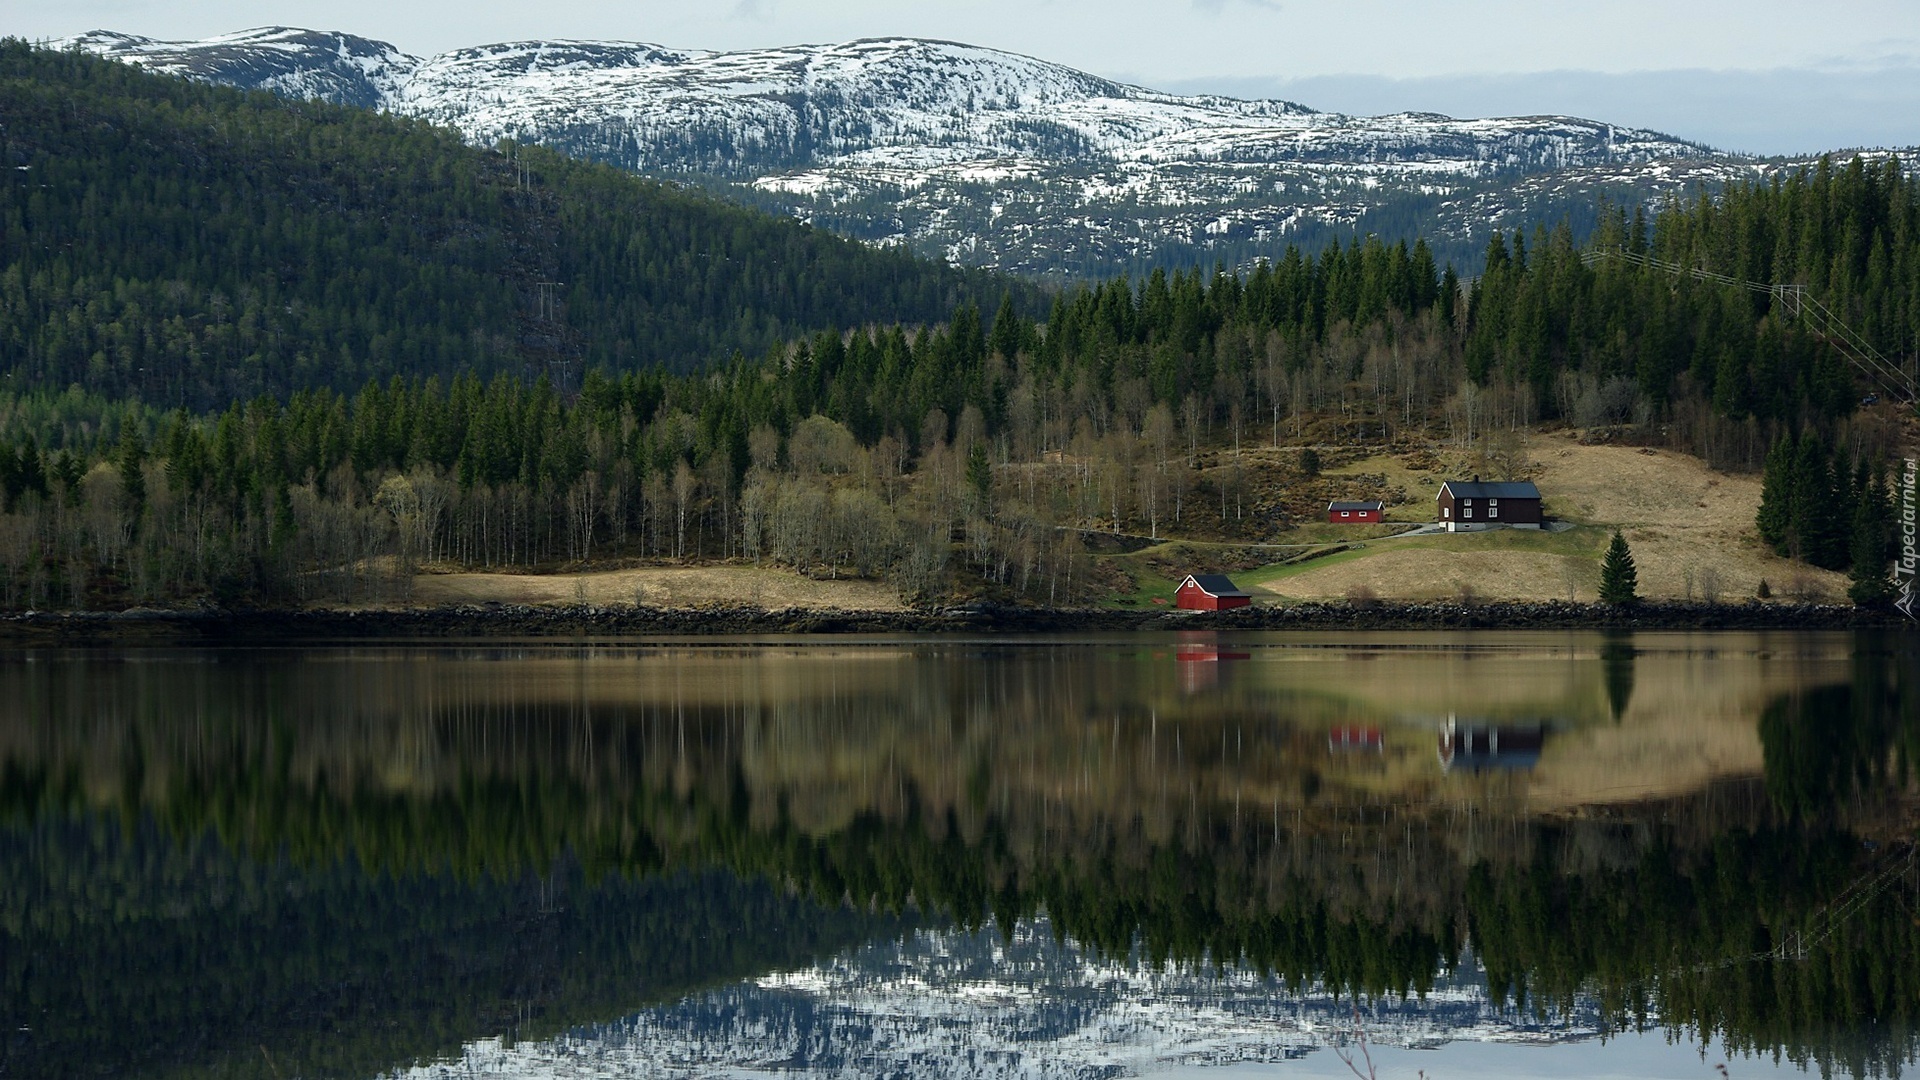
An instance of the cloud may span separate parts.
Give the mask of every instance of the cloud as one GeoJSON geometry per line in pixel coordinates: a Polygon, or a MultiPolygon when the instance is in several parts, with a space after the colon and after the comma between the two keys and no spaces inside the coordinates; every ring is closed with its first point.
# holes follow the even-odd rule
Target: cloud
{"type": "Polygon", "coordinates": [[[732,16],[736,19],[749,20],[759,22],[767,22],[773,19],[775,0],[738,0],[732,10],[732,16]]]}

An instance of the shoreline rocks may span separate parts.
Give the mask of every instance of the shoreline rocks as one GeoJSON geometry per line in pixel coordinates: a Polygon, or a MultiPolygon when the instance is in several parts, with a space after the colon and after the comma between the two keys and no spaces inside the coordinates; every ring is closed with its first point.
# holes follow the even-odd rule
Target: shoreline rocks
{"type": "Polygon", "coordinates": [[[689,608],[481,605],[399,610],[137,609],[120,612],[34,612],[0,616],[0,640],[11,644],[162,643],[236,644],[292,641],[528,637],[714,636],[763,634],[1034,633],[1166,631],[1463,630],[1619,630],[1623,631],[1895,629],[1916,624],[1894,613],[1838,605],[1657,602],[1618,608],[1566,602],[1318,603],[1241,609],[1214,613],[1042,608],[973,604],[905,611],[805,609],[768,610],[747,606],[689,608]]]}

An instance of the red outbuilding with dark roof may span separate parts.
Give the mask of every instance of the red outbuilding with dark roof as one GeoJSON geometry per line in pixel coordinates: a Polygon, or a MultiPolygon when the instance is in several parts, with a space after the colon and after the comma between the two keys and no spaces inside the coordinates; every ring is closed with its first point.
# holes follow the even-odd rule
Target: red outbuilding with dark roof
{"type": "Polygon", "coordinates": [[[1188,575],[1176,590],[1176,605],[1179,609],[1209,611],[1250,606],[1252,599],[1251,595],[1241,590],[1226,576],[1215,574],[1188,575]]]}
{"type": "Polygon", "coordinates": [[[1336,501],[1329,503],[1327,511],[1327,520],[1331,523],[1377,523],[1382,521],[1384,505],[1380,500],[1370,501],[1336,501]]]}

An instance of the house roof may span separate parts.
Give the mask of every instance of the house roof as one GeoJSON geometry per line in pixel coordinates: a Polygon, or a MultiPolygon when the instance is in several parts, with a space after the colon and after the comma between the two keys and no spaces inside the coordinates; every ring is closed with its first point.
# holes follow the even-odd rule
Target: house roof
{"type": "Polygon", "coordinates": [[[1384,505],[1382,501],[1373,500],[1371,501],[1338,501],[1330,502],[1328,506],[1329,511],[1375,511],[1382,510],[1384,505]]]}
{"type": "Polygon", "coordinates": [[[1513,482],[1491,482],[1447,481],[1442,486],[1442,492],[1449,491],[1457,498],[1526,499],[1541,499],[1540,493],[1535,484],[1529,481],[1513,482]]]}
{"type": "Polygon", "coordinates": [[[1251,594],[1241,591],[1226,575],[1212,574],[1194,574],[1188,576],[1199,588],[1210,596],[1219,597],[1229,596],[1236,597],[1250,597],[1251,594]]]}

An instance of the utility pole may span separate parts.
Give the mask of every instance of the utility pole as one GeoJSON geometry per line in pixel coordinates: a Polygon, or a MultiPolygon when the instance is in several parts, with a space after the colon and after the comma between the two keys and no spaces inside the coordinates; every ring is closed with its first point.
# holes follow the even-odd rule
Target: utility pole
{"type": "Polygon", "coordinates": [[[1675,275],[1766,294],[1791,317],[1796,318],[1880,388],[1897,399],[1911,404],[1920,398],[1913,376],[1878,352],[1867,339],[1807,292],[1804,285],[1751,281],[1615,248],[1602,248],[1583,253],[1582,262],[1589,266],[1609,259],[1675,275]]]}
{"type": "Polygon", "coordinates": [[[555,281],[542,281],[534,283],[539,291],[538,318],[547,325],[555,340],[555,358],[549,362],[557,389],[564,395],[570,391],[571,369],[571,360],[564,351],[564,342],[560,341],[557,325],[557,304],[555,290],[567,283],[555,281]]]}
{"type": "Polygon", "coordinates": [[[565,285],[565,282],[549,281],[540,281],[534,283],[539,292],[538,297],[537,317],[550,324],[553,322],[557,308],[554,290],[565,285]]]}

